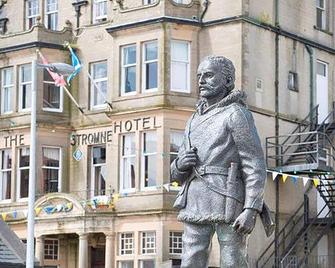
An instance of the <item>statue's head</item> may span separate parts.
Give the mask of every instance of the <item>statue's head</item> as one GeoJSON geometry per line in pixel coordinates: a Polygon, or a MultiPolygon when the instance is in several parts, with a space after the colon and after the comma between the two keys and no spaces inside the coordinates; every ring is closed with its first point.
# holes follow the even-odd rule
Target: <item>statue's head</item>
{"type": "Polygon", "coordinates": [[[211,99],[221,99],[227,95],[228,95],[231,90],[234,89],[235,75],[235,69],[233,63],[228,59],[222,56],[207,56],[199,65],[197,74],[198,80],[199,91],[202,98],[211,99]]]}

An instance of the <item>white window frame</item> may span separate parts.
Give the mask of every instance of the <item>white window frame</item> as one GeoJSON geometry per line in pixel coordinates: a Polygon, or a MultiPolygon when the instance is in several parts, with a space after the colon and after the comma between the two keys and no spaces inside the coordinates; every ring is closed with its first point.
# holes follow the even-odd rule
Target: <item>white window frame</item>
{"type": "Polygon", "coordinates": [[[135,251],[134,248],[135,250],[134,244],[135,246],[135,240],[134,233],[132,232],[121,232],[123,233],[119,233],[119,255],[122,256],[130,256],[134,255],[135,251]],[[131,237],[122,237],[125,235],[131,235],[131,237]],[[122,248],[122,241],[124,241],[124,248],[122,248]],[[131,251],[131,253],[126,253],[129,251],[131,251]]]}
{"type": "Polygon", "coordinates": [[[12,178],[13,170],[12,172],[13,164],[13,158],[12,149],[4,149],[0,150],[0,202],[9,202],[11,201],[12,191],[11,187],[12,183],[12,178]],[[3,191],[3,174],[10,172],[10,198],[7,199],[2,195],[3,191]],[[6,168],[2,169],[2,163],[3,159],[2,159],[4,150],[10,152],[11,158],[11,168],[6,168]]]}
{"type": "MultiPolygon", "coordinates": [[[[59,167],[55,167],[47,166],[42,165],[42,173],[43,175],[43,170],[45,169],[49,169],[58,170],[58,187],[57,192],[61,192],[62,190],[62,170],[62,149],[61,147],[51,146],[42,146],[42,164],[43,162],[43,149],[45,148],[54,149],[58,149],[59,151],[59,167]]],[[[44,183],[44,176],[42,175],[43,179],[43,185],[44,183]]]]}
{"type": "Polygon", "coordinates": [[[155,259],[140,259],[139,262],[139,268],[145,268],[144,265],[144,263],[142,262],[148,261],[152,261],[154,263],[154,267],[156,268],[156,263],[155,259]]]}
{"type": "Polygon", "coordinates": [[[181,255],[182,253],[183,252],[175,252],[175,250],[180,250],[182,251],[183,246],[182,241],[182,236],[178,236],[175,234],[179,233],[183,234],[183,232],[181,231],[170,231],[169,234],[169,254],[172,255],[181,255]],[[176,238],[177,240],[177,242],[174,242],[173,239],[176,238]],[[178,247],[174,247],[174,244],[178,245],[176,246],[178,247]],[[171,244],[171,240],[172,238],[172,242],[171,244]],[[181,248],[180,246],[181,243],[181,248]],[[171,245],[172,243],[172,247],[171,245]]]}
{"type": "Polygon", "coordinates": [[[134,264],[134,260],[130,260],[124,259],[126,260],[119,260],[118,263],[117,267],[120,268],[122,268],[122,263],[127,262],[132,262],[133,266],[134,267],[135,267],[134,264]]]}
{"type": "Polygon", "coordinates": [[[132,139],[133,139],[134,143],[136,142],[136,137],[135,133],[126,133],[122,135],[121,136],[121,149],[120,154],[121,158],[120,165],[120,192],[123,193],[128,193],[135,192],[136,190],[136,186],[135,184],[133,188],[128,188],[124,189],[124,174],[125,164],[127,160],[128,159],[132,158],[135,159],[135,181],[136,179],[136,147],[135,150],[135,154],[131,154],[125,155],[123,154],[125,145],[124,140],[128,137],[132,139]]]}
{"type": "Polygon", "coordinates": [[[156,0],[143,0],[143,5],[152,5],[156,3],[158,1],[156,0]]]}
{"type": "Polygon", "coordinates": [[[44,241],[43,258],[44,260],[51,261],[59,260],[59,252],[60,248],[59,239],[55,238],[45,238],[44,241]],[[53,258],[45,258],[46,254],[45,253],[46,250],[51,251],[52,251],[50,255],[53,258]],[[52,245],[49,246],[52,246],[47,248],[47,243],[44,243],[47,241],[53,241],[52,245]],[[57,251],[55,254],[54,249],[54,248],[56,244],[57,244],[57,251]],[[57,243],[55,243],[56,241],[57,243]],[[56,259],[55,257],[56,255],[56,259]]]}
{"type": "Polygon", "coordinates": [[[107,153],[107,149],[106,145],[100,144],[102,145],[95,145],[91,147],[91,190],[90,188],[91,192],[90,197],[93,198],[94,196],[106,195],[106,180],[105,183],[105,187],[104,194],[102,194],[101,183],[101,182],[99,179],[98,185],[98,189],[95,189],[95,169],[101,167],[101,168],[105,166],[105,167],[107,171],[107,158],[105,154],[105,161],[104,163],[100,163],[94,164],[94,148],[105,148],[105,153],[107,153]],[[95,192],[99,193],[96,195],[95,192]]]}
{"type": "Polygon", "coordinates": [[[142,232],[141,233],[141,241],[140,254],[143,255],[151,255],[156,254],[156,232],[154,231],[144,231],[142,232]],[[146,245],[144,246],[143,247],[143,242],[146,245]],[[147,252],[149,251],[154,251],[152,252],[147,252]],[[153,248],[152,246],[153,244],[153,248]]]}
{"type": "Polygon", "coordinates": [[[192,1],[190,0],[172,0],[177,4],[187,5],[191,4],[192,1]]]}
{"type": "MultiPolygon", "coordinates": [[[[318,24],[317,27],[323,30],[326,30],[327,28],[327,0],[323,0],[324,5],[323,7],[317,4],[318,0],[316,0],[316,21],[317,19],[317,11],[319,10],[321,11],[322,19],[322,23],[321,28],[318,24]]],[[[317,20],[316,23],[317,25],[317,20]]]]}
{"type": "Polygon", "coordinates": [[[153,92],[157,91],[158,87],[159,79],[159,72],[158,67],[159,69],[158,60],[158,52],[159,54],[158,42],[157,40],[153,40],[153,41],[144,42],[142,45],[142,56],[143,54],[142,63],[142,91],[145,92],[153,92]],[[155,88],[146,89],[146,65],[151,63],[157,63],[157,87],[155,88]],[[157,58],[154,60],[150,60],[146,61],[146,45],[148,44],[156,44],[157,48],[157,58]]]}
{"type": "Polygon", "coordinates": [[[171,68],[170,75],[170,90],[173,92],[187,93],[191,93],[190,80],[190,75],[191,57],[191,42],[189,41],[180,40],[172,39],[171,42],[171,48],[172,50],[172,43],[178,43],[187,44],[188,54],[188,61],[184,61],[172,58],[172,52],[171,50],[170,64],[170,70],[171,68]],[[172,63],[174,62],[178,62],[183,63],[187,65],[187,88],[183,90],[179,89],[173,89],[172,84],[172,63]]]}
{"type": "MultiPolygon", "coordinates": [[[[154,186],[145,186],[145,179],[146,181],[145,174],[145,157],[148,156],[158,155],[157,140],[157,132],[153,130],[148,130],[150,131],[146,131],[142,132],[141,138],[142,142],[141,159],[141,190],[146,191],[157,190],[157,169],[156,172],[156,176],[155,181],[156,179],[156,185],[154,186]],[[149,152],[144,152],[144,144],[145,134],[150,132],[155,134],[156,142],[156,152],[152,152],[148,153],[149,152]]],[[[156,159],[157,161],[157,158],[156,159]]]]}
{"type": "MultiPolygon", "coordinates": [[[[30,89],[32,89],[32,77],[30,81],[22,82],[22,77],[23,79],[22,73],[23,67],[26,66],[30,65],[30,68],[32,68],[32,67],[31,63],[27,63],[29,64],[24,64],[19,66],[19,111],[22,112],[27,112],[31,110],[31,103],[28,103],[29,107],[28,108],[24,108],[22,107],[23,101],[23,86],[28,85],[30,85],[30,89]]],[[[32,94],[31,90],[29,93],[31,99],[31,92],[32,94]]],[[[30,71],[32,72],[32,70],[30,71]]],[[[32,73],[30,74],[32,75],[32,73]]]]}
{"type": "Polygon", "coordinates": [[[90,65],[90,75],[92,78],[90,85],[90,108],[93,110],[105,109],[107,106],[107,105],[106,101],[104,103],[100,104],[94,105],[94,94],[96,90],[99,95],[102,93],[96,86],[97,85],[101,82],[105,82],[105,80],[107,84],[106,91],[106,96],[104,96],[105,101],[107,98],[108,84],[108,69],[107,60],[102,60],[104,61],[92,62],[90,65]],[[94,65],[97,64],[102,64],[100,63],[105,63],[106,67],[106,77],[100,78],[95,78],[94,75],[95,75],[94,70],[94,65]]]}
{"type": "Polygon", "coordinates": [[[92,10],[93,20],[92,18],[93,23],[99,23],[107,21],[108,15],[108,1],[106,0],[93,0],[92,3],[93,7],[92,5],[93,12],[92,10]],[[104,15],[97,16],[97,10],[100,9],[100,5],[105,2],[105,3],[106,8],[105,13],[104,15]]]}
{"type": "Polygon", "coordinates": [[[26,26],[26,30],[28,30],[32,28],[33,26],[37,24],[37,17],[40,16],[40,11],[39,0],[26,0],[26,5],[25,9],[26,15],[26,20],[25,24],[26,26]],[[30,15],[29,14],[29,2],[36,2],[37,4],[37,13],[30,15]],[[29,20],[36,20],[36,22],[34,24],[32,23],[31,27],[29,27],[29,20]]]}
{"type": "MultiPolygon", "coordinates": [[[[28,195],[27,197],[22,197],[20,196],[21,188],[21,171],[26,170],[28,170],[29,172],[31,160],[31,154],[29,145],[24,147],[20,147],[16,148],[18,149],[17,153],[18,157],[17,166],[17,179],[16,184],[17,182],[16,191],[16,199],[19,201],[25,201],[28,199],[28,195]],[[20,166],[20,150],[22,149],[29,149],[29,166],[21,167],[20,166]]],[[[28,182],[29,184],[29,180],[28,178],[28,182]]],[[[29,192],[29,189],[28,190],[29,192]]]]}
{"type": "Polygon", "coordinates": [[[50,4],[47,2],[51,0],[45,0],[45,20],[45,24],[44,22],[46,28],[50,30],[57,31],[58,29],[58,0],[54,0],[56,1],[56,9],[51,11],[48,11],[48,5],[50,4]],[[55,24],[55,28],[52,27],[48,28],[48,17],[54,14],[56,14],[56,21],[51,25],[55,24]]]}
{"type": "MultiPolygon", "coordinates": [[[[43,104],[42,106],[42,110],[44,111],[53,112],[62,113],[63,111],[63,100],[64,98],[63,94],[64,90],[63,87],[58,87],[60,91],[60,98],[59,102],[60,102],[59,108],[53,108],[43,107],[43,104]]],[[[44,84],[50,84],[55,85],[55,82],[53,81],[45,81],[43,78],[43,101],[44,99],[44,84]]],[[[47,71],[45,68],[44,71],[47,71]]]]}
{"type": "Polygon", "coordinates": [[[121,47],[121,96],[137,95],[137,82],[135,78],[135,91],[129,92],[125,92],[125,80],[126,68],[133,67],[135,67],[135,76],[137,79],[137,45],[135,44],[130,44],[121,47]],[[135,63],[128,64],[124,64],[124,52],[127,47],[135,47],[136,54],[135,59],[135,63]]]}
{"type": "Polygon", "coordinates": [[[14,85],[14,69],[13,67],[9,67],[1,70],[1,110],[1,114],[8,114],[13,113],[13,102],[12,104],[14,85]],[[10,104],[8,106],[11,108],[7,111],[4,110],[5,105],[5,90],[9,90],[9,100],[7,100],[6,102],[10,104]],[[5,75],[4,76],[5,71],[10,71],[11,73],[11,83],[7,84],[5,84],[5,75]]]}

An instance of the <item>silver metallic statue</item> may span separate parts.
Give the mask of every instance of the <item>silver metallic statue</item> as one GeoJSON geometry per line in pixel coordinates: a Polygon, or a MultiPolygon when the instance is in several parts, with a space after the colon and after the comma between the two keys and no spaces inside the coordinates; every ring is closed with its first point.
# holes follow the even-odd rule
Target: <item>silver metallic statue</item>
{"type": "MultiPolygon", "coordinates": [[[[183,144],[179,150],[178,156],[171,166],[171,176],[182,183],[182,188],[178,194],[174,206],[180,210],[178,220],[184,222],[182,268],[205,268],[208,264],[209,247],[213,234],[217,232],[220,248],[220,267],[248,267],[246,247],[246,236],[251,233],[255,225],[256,215],[264,210],[263,203],[263,196],[266,177],[266,167],[259,137],[256,130],[251,112],[246,108],[245,101],[246,97],[244,92],[234,89],[235,71],[233,64],[229,59],[219,56],[209,56],[204,59],[199,66],[197,73],[200,97],[196,110],[187,123],[183,144]]],[[[267,218],[266,220],[271,223],[271,219],[267,218]]],[[[267,230],[269,234],[272,230],[267,230]]]]}

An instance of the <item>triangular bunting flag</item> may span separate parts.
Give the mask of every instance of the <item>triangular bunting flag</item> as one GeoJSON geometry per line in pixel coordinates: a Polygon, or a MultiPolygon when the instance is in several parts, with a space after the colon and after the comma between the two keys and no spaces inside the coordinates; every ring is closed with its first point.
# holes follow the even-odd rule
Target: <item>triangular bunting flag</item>
{"type": "Polygon", "coordinates": [[[114,202],[118,201],[120,196],[118,193],[116,193],[112,195],[113,199],[114,202]]]}
{"type": "Polygon", "coordinates": [[[320,179],[316,178],[314,178],[313,181],[315,187],[317,187],[320,183],[320,179]]]}
{"type": "Polygon", "coordinates": [[[28,212],[28,210],[24,210],[22,211],[25,218],[27,218],[28,212]]]}
{"type": "Polygon", "coordinates": [[[38,216],[42,209],[41,207],[37,207],[36,209],[35,207],[35,215],[38,216]]]}
{"type": "Polygon", "coordinates": [[[2,212],[1,215],[3,221],[5,221],[7,216],[7,213],[6,212],[2,212]]]}
{"type": "Polygon", "coordinates": [[[165,189],[167,189],[165,190],[169,192],[170,190],[170,186],[169,188],[170,184],[164,184],[163,187],[165,189]]]}
{"type": "Polygon", "coordinates": [[[306,185],[309,180],[309,178],[307,177],[302,177],[304,187],[305,185],[306,187],[306,185]]]}
{"type": "Polygon", "coordinates": [[[178,187],[179,185],[177,181],[175,181],[170,184],[174,187],[178,187]]]}
{"type": "Polygon", "coordinates": [[[287,174],[282,174],[282,179],[284,183],[285,183],[289,175],[287,174]]]}
{"type": "Polygon", "coordinates": [[[279,174],[278,172],[272,172],[272,177],[274,181],[279,174]]]}
{"type": "Polygon", "coordinates": [[[291,176],[291,178],[292,182],[296,185],[298,181],[298,176],[291,176]]]}
{"type": "Polygon", "coordinates": [[[17,217],[17,211],[13,211],[13,213],[12,214],[14,219],[18,218],[17,217]]]}

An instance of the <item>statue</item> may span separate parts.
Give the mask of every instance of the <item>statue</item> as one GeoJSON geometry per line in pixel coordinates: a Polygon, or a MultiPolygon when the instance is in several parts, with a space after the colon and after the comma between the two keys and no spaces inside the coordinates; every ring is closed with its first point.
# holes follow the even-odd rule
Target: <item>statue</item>
{"type": "MultiPolygon", "coordinates": [[[[184,222],[183,251],[181,268],[207,268],[210,241],[215,231],[217,234],[220,246],[220,267],[248,267],[246,245],[247,236],[251,233],[255,225],[256,216],[264,210],[263,201],[263,196],[266,177],[266,166],[262,149],[251,112],[246,107],[245,101],[246,96],[243,91],[234,89],[235,69],[232,62],[227,58],[220,56],[208,56],[200,63],[197,74],[200,98],[195,111],[187,123],[183,143],[179,151],[177,159],[171,164],[171,176],[183,184],[173,207],[180,209],[178,220],[184,222]]],[[[268,213],[262,225],[270,223],[266,230],[269,236],[273,230],[273,224],[268,213]]]]}

